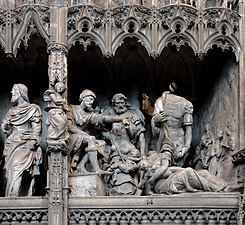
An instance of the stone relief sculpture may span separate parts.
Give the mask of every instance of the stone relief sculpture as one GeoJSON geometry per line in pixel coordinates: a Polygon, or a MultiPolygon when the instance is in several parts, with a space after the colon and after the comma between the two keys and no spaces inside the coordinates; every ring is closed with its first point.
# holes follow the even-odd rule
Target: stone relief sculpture
{"type": "MultiPolygon", "coordinates": [[[[68,126],[70,134],[70,138],[68,146],[71,152],[71,173],[76,174],[95,172],[99,175],[104,174],[109,175],[104,177],[103,181],[108,190],[107,194],[112,196],[125,195],[175,194],[185,192],[209,191],[218,192],[236,191],[241,189],[242,185],[230,184],[218,177],[216,172],[212,169],[206,170],[195,170],[191,168],[183,168],[184,162],[190,148],[192,138],[193,110],[192,103],[182,97],[175,95],[177,87],[176,83],[172,83],[169,87],[169,91],[164,92],[161,97],[156,100],[153,115],[151,121],[153,135],[157,139],[156,148],[147,154],[147,150],[145,137],[144,118],[143,114],[128,103],[125,95],[119,92],[113,96],[111,102],[113,107],[101,110],[92,106],[96,96],[91,90],[84,90],[80,95],[81,105],[71,105],[68,114],[68,126]],[[98,162],[98,155],[107,156],[107,160],[103,164],[98,162]]],[[[202,152],[205,162],[211,169],[210,162],[214,161],[212,168],[214,168],[218,158],[224,153],[220,150],[224,145],[223,141],[224,133],[231,135],[229,131],[217,130],[216,138],[211,132],[210,126],[206,125],[206,132],[202,138],[202,152]]]]}
{"type": "Polygon", "coordinates": [[[28,90],[26,86],[22,84],[14,84],[12,91],[12,95],[11,102],[15,104],[7,113],[2,121],[1,128],[3,132],[7,134],[3,152],[5,159],[5,164],[7,183],[5,196],[33,195],[34,177],[40,173],[39,166],[42,161],[42,151],[39,145],[41,133],[41,120],[42,120],[40,107],[35,104],[30,103],[27,95],[28,90]],[[30,181],[29,186],[23,187],[21,182],[26,172],[30,174],[30,181]]]}
{"type": "Polygon", "coordinates": [[[209,167],[207,166],[208,160],[208,153],[210,148],[211,150],[213,143],[213,139],[211,130],[209,122],[208,124],[206,124],[204,133],[201,138],[201,140],[199,144],[196,149],[196,153],[194,159],[194,163],[196,164],[197,168],[207,169],[209,167]]]}
{"type": "Polygon", "coordinates": [[[152,116],[151,123],[153,136],[157,139],[156,147],[155,151],[161,155],[161,167],[155,168],[156,164],[152,167],[157,170],[147,179],[145,176],[147,176],[147,170],[139,185],[140,187],[146,184],[146,193],[150,193],[150,186],[154,186],[156,181],[161,175],[165,173],[169,166],[176,165],[182,167],[184,164],[184,162],[191,144],[192,134],[192,129],[193,117],[192,119],[193,108],[192,103],[182,97],[175,95],[174,93],[177,89],[177,83],[171,83],[169,87],[169,91],[164,92],[161,97],[156,100],[154,107],[153,118],[152,116]]]}
{"type": "Polygon", "coordinates": [[[156,151],[158,152],[165,153],[169,162],[172,156],[173,164],[179,166],[183,166],[185,158],[190,147],[192,138],[192,129],[193,117],[192,119],[193,108],[192,103],[182,97],[175,95],[174,93],[177,89],[176,83],[172,83],[169,87],[170,91],[164,92],[161,97],[156,100],[154,107],[154,115],[151,122],[153,136],[157,137],[156,151]]]}
{"type": "MultiPolygon", "coordinates": [[[[86,89],[79,95],[80,105],[68,105],[63,95],[66,89],[65,83],[57,80],[44,94],[44,99],[48,104],[47,109],[48,113],[47,122],[47,144],[52,145],[67,145],[70,152],[70,174],[95,173],[99,175],[108,175],[103,179],[108,189],[108,194],[114,196],[118,195],[173,194],[185,192],[208,191],[227,191],[240,190],[241,186],[229,184],[219,177],[219,163],[234,150],[234,143],[232,133],[232,128],[229,123],[223,128],[216,129],[216,134],[211,129],[210,124],[206,124],[206,130],[197,149],[197,153],[202,164],[202,170],[195,170],[191,168],[182,168],[190,147],[192,137],[193,109],[192,103],[184,98],[174,94],[177,88],[176,83],[171,83],[169,90],[165,92],[155,102],[153,115],[151,121],[153,135],[156,139],[156,149],[147,153],[145,136],[144,117],[141,111],[131,106],[123,93],[117,93],[111,99],[112,107],[105,110],[92,107],[97,96],[90,90],[86,89]],[[99,161],[100,156],[105,157],[108,161],[99,161]],[[69,137],[67,132],[68,127],[69,137]]],[[[8,111],[2,123],[1,128],[7,135],[4,149],[5,163],[7,181],[6,196],[15,196],[24,195],[23,188],[26,195],[32,195],[35,175],[39,174],[39,166],[42,160],[42,151],[39,146],[41,131],[41,111],[37,105],[29,103],[26,86],[22,84],[14,84],[12,91],[12,97],[11,102],[16,105],[8,111]],[[32,178],[29,187],[21,187],[21,181],[25,171],[29,172],[32,178]]]]}
{"type": "Polygon", "coordinates": [[[144,116],[141,111],[133,107],[127,102],[127,98],[124,94],[120,93],[116,93],[112,98],[111,103],[113,108],[109,109],[104,112],[103,113],[107,115],[117,115],[121,117],[124,121],[124,125],[127,131],[128,136],[131,142],[135,144],[137,148],[138,149],[139,149],[142,156],[146,155],[145,154],[146,148],[145,133],[144,135],[145,130],[144,126],[145,120],[144,116]]]}
{"type": "MultiPolygon", "coordinates": [[[[185,158],[189,150],[192,138],[192,125],[193,121],[192,117],[193,109],[192,103],[183,98],[174,94],[174,92],[177,88],[177,84],[173,83],[169,86],[170,92],[164,92],[162,96],[156,100],[154,107],[154,111],[151,123],[153,135],[157,138],[156,151],[150,151],[149,156],[141,160],[139,164],[140,169],[145,172],[143,178],[139,184],[140,187],[145,185],[145,194],[175,194],[185,192],[207,191],[218,192],[241,191],[243,184],[230,184],[217,176],[218,175],[217,168],[215,171],[215,166],[217,167],[219,160],[224,153],[222,149],[224,146],[223,141],[224,133],[222,129],[217,129],[215,138],[213,138],[209,124],[207,124],[205,133],[202,137],[201,145],[203,150],[198,152],[203,156],[203,165],[209,165],[209,170],[195,170],[191,168],[183,168],[185,158]]],[[[225,133],[230,134],[230,132],[225,133]]]]}
{"type": "Polygon", "coordinates": [[[68,135],[66,130],[67,124],[67,119],[66,112],[68,111],[68,107],[66,99],[62,96],[66,89],[65,83],[63,82],[56,82],[53,89],[48,89],[44,94],[44,101],[48,102],[48,106],[46,108],[47,112],[48,110],[48,115],[46,123],[47,127],[47,143],[50,145],[60,145],[58,144],[66,145],[68,139],[68,135]]]}
{"type": "MultiPolygon", "coordinates": [[[[232,185],[219,178],[219,162],[234,149],[231,125],[227,124],[226,128],[217,129],[214,135],[209,124],[206,125],[206,129],[198,149],[201,154],[199,158],[202,162],[204,170],[195,170],[191,168],[182,168],[186,156],[190,147],[192,136],[192,120],[193,107],[191,103],[182,97],[175,95],[177,85],[173,82],[169,87],[170,91],[165,92],[155,101],[153,117],[151,121],[153,135],[157,138],[156,151],[151,151],[147,155],[143,114],[128,103],[126,96],[120,93],[115,94],[111,100],[112,108],[102,111],[98,108],[92,108],[96,95],[90,90],[85,90],[79,95],[80,105],[68,105],[63,95],[66,88],[64,82],[58,81],[44,93],[44,100],[48,102],[47,135],[47,143],[56,145],[68,143],[71,157],[71,174],[78,174],[95,172],[99,175],[104,174],[108,175],[104,181],[108,188],[108,194],[113,196],[117,195],[168,194],[173,194],[185,192],[208,191],[231,191],[240,189],[242,185],[232,185]],[[105,148],[110,149],[108,156],[107,166],[99,163],[99,155],[105,156],[105,148]],[[106,123],[111,124],[111,130],[107,130],[106,123]],[[70,136],[68,142],[67,125],[70,136]]],[[[12,102],[16,105],[8,111],[2,123],[1,128],[7,135],[4,151],[7,182],[6,196],[16,196],[23,195],[23,189],[28,187],[21,187],[21,181],[25,171],[29,172],[32,179],[25,194],[32,195],[35,175],[39,174],[39,166],[42,160],[42,151],[39,146],[41,130],[41,111],[37,105],[29,103],[26,86],[22,84],[14,84],[12,91],[12,102]]]]}
{"type": "Polygon", "coordinates": [[[98,153],[102,155],[106,144],[103,140],[99,140],[101,132],[100,128],[106,123],[119,122],[123,120],[118,116],[110,116],[104,115],[92,107],[96,96],[91,90],[85,89],[80,95],[79,99],[81,103],[78,105],[70,105],[68,112],[68,130],[70,134],[70,138],[68,143],[68,147],[71,153],[71,172],[76,174],[83,173],[87,173],[88,171],[86,168],[89,162],[93,172],[100,174],[104,174],[108,172],[101,170],[98,160],[98,153]]]}
{"type": "Polygon", "coordinates": [[[138,163],[141,159],[141,156],[145,156],[146,148],[145,132],[144,123],[144,117],[142,113],[138,110],[134,108],[128,103],[125,95],[121,93],[116,93],[112,98],[111,102],[113,108],[104,112],[105,114],[114,115],[118,115],[123,119],[122,123],[114,123],[111,132],[105,137],[110,140],[111,144],[111,149],[109,166],[109,170],[112,174],[109,179],[109,195],[122,195],[127,194],[134,195],[139,195],[141,191],[137,189],[140,177],[138,163]]]}
{"type": "Polygon", "coordinates": [[[157,173],[157,178],[153,184],[152,182],[153,189],[147,191],[149,195],[154,193],[161,194],[177,194],[185,192],[210,191],[208,192],[222,192],[241,191],[243,187],[243,184],[230,184],[218,177],[213,175],[206,170],[195,170],[191,168],[186,168],[171,166],[166,169],[163,164],[162,166],[162,161],[166,159],[163,153],[158,153],[154,151],[150,152],[148,157],[141,161],[140,166],[145,172],[146,180],[149,179],[149,182],[157,173]]]}
{"type": "Polygon", "coordinates": [[[223,169],[222,164],[231,155],[235,148],[235,146],[232,129],[228,120],[226,128],[220,127],[212,132],[210,123],[206,124],[205,132],[202,137],[200,142],[196,149],[195,157],[194,158],[194,163],[196,168],[201,168],[206,169],[212,174],[216,176],[221,177],[222,172],[224,168],[223,169]]]}
{"type": "Polygon", "coordinates": [[[131,195],[136,194],[138,181],[138,163],[141,159],[140,155],[140,151],[131,143],[125,127],[122,123],[114,123],[111,131],[107,137],[111,141],[112,145],[111,146],[111,150],[109,160],[109,166],[108,171],[113,173],[109,178],[108,183],[109,191],[109,195],[131,195]]]}

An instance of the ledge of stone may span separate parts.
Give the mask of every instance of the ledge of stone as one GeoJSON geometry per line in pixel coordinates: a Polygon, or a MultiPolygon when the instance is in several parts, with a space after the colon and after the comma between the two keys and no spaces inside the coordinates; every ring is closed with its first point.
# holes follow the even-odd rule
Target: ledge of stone
{"type": "MultiPolygon", "coordinates": [[[[175,195],[163,195],[141,196],[118,196],[114,197],[106,196],[78,197],[69,197],[69,208],[92,209],[104,208],[105,209],[112,208],[116,209],[119,208],[123,209],[132,208],[136,209],[138,208],[145,209],[143,208],[165,209],[173,209],[182,208],[189,209],[193,208],[198,209],[205,208],[209,209],[213,208],[230,209],[238,209],[239,199],[240,193],[235,192],[233,193],[220,193],[201,192],[197,193],[186,193],[175,195]]],[[[0,210],[8,210],[33,209],[48,208],[48,197],[0,197],[0,210]]]]}
{"type": "Polygon", "coordinates": [[[35,209],[47,209],[48,207],[48,198],[46,197],[40,197],[35,196],[31,197],[0,197],[0,210],[8,210],[12,209],[14,210],[35,209]]]}
{"type": "Polygon", "coordinates": [[[104,196],[82,197],[69,197],[69,208],[92,209],[106,209],[110,208],[117,209],[117,208],[124,209],[130,208],[131,209],[135,209],[139,208],[142,209],[146,208],[148,209],[152,208],[157,209],[184,209],[201,209],[205,208],[210,209],[238,209],[239,197],[240,193],[235,192],[233,193],[226,193],[201,192],[197,193],[186,193],[175,195],[164,195],[140,196],[120,196],[112,197],[104,196]]]}

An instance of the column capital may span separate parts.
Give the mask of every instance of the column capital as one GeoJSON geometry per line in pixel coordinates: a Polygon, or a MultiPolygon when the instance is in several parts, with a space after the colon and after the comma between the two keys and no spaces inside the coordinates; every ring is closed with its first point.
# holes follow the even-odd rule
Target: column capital
{"type": "Polygon", "coordinates": [[[65,53],[67,56],[68,54],[68,50],[67,46],[66,46],[63,44],[56,42],[52,42],[54,43],[50,43],[47,48],[47,52],[50,54],[52,52],[57,51],[61,51],[65,53]]]}

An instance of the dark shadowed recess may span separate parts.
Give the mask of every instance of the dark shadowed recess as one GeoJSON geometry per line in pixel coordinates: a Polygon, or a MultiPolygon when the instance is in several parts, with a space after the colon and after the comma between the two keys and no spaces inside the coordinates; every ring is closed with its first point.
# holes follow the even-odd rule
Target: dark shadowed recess
{"type": "MultiPolygon", "coordinates": [[[[10,100],[11,96],[11,91],[13,84],[20,83],[25,84],[28,88],[28,93],[30,102],[37,104],[41,107],[44,116],[44,109],[45,105],[43,101],[43,95],[44,91],[48,88],[48,61],[47,46],[44,40],[37,36],[32,36],[28,43],[27,49],[22,44],[18,50],[16,58],[7,56],[1,50],[0,57],[0,63],[1,73],[0,80],[1,84],[0,95],[1,100],[0,103],[0,120],[2,120],[5,114],[11,106],[10,100]]],[[[45,195],[46,177],[45,168],[41,167],[41,175],[37,179],[35,190],[35,195],[45,195]]],[[[4,168],[4,158],[2,158],[2,162],[0,165],[0,196],[4,196],[5,183],[3,166],[4,168]]],[[[4,144],[5,135],[1,131],[0,140],[0,155],[2,155],[4,144]]],[[[44,153],[45,151],[45,145],[42,146],[44,153]]],[[[43,125],[45,124],[43,120],[43,125]]]]}

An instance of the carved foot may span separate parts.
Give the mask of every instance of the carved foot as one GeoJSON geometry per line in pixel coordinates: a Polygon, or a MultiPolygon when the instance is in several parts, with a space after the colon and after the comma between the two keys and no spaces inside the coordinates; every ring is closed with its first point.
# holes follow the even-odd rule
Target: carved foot
{"type": "Polygon", "coordinates": [[[242,183],[238,184],[230,184],[225,187],[223,191],[226,192],[242,192],[244,188],[244,184],[242,183]]]}

